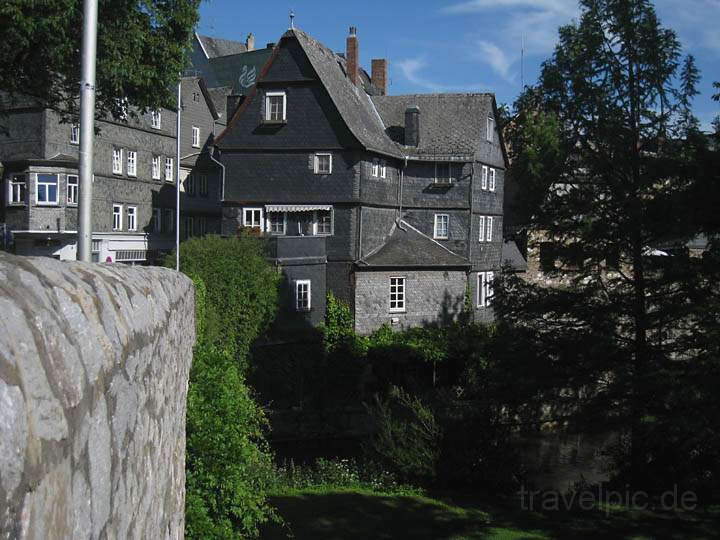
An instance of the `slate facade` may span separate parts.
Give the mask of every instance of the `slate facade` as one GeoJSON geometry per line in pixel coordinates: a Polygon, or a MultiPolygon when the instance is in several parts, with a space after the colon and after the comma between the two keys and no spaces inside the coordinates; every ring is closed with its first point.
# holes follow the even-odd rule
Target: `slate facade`
{"type": "Polygon", "coordinates": [[[296,249],[292,258],[272,256],[286,277],[283,311],[314,325],[324,320],[324,295],[330,291],[351,304],[358,332],[368,333],[387,323],[402,328],[419,325],[442,324],[457,317],[469,297],[476,320],[492,321],[490,302],[492,276],[499,271],[502,248],[502,217],[505,156],[496,124],[495,98],[490,94],[386,95],[386,62],[374,62],[373,78],[361,69],[353,75],[353,65],[357,65],[358,38],[351,28],[346,55],[337,54],[296,28],[284,34],[257,79],[257,83],[216,141],[217,156],[226,168],[222,231],[229,236],[247,228],[288,245],[294,241],[309,247],[308,238],[324,239],[324,262],[315,250],[296,249]],[[392,277],[404,277],[403,310],[389,307],[392,277]],[[312,304],[308,307],[303,298],[307,281],[312,289],[312,304]]]}

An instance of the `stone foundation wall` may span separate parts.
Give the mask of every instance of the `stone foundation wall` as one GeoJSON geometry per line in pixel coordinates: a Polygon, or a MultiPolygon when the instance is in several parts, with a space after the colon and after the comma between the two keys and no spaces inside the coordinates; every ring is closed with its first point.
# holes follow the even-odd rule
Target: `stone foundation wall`
{"type": "Polygon", "coordinates": [[[48,258],[22,258],[0,253],[0,539],[182,538],[184,533],[185,431],[186,393],[194,339],[194,290],[189,278],[167,269],[98,264],[64,263],[48,258]]]}

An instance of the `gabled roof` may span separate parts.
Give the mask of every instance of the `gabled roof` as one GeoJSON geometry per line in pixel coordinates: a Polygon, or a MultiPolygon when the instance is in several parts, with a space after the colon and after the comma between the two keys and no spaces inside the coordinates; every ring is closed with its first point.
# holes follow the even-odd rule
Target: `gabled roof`
{"type": "Polygon", "coordinates": [[[420,111],[420,136],[419,147],[408,149],[408,153],[430,157],[439,156],[473,156],[486,136],[486,120],[489,115],[493,115],[494,94],[486,93],[464,94],[425,94],[382,96],[373,96],[372,100],[384,123],[387,135],[400,145],[404,144],[404,136],[405,112],[408,107],[417,106],[420,111]]]}
{"type": "Polygon", "coordinates": [[[438,242],[425,235],[404,220],[400,220],[393,227],[384,244],[357,262],[360,268],[411,267],[438,268],[457,267],[467,267],[471,266],[467,259],[451,251],[438,242]]]}
{"type": "Polygon", "coordinates": [[[208,59],[245,52],[247,49],[244,43],[231,40],[217,38],[196,34],[196,36],[201,46],[203,51],[208,59]]]}
{"type": "Polygon", "coordinates": [[[385,133],[385,128],[380,117],[367,93],[350,82],[346,75],[344,67],[345,63],[331,50],[299,29],[293,29],[286,32],[282,38],[296,37],[299,43],[350,131],[367,150],[397,157],[401,157],[402,153],[399,148],[385,133]]]}

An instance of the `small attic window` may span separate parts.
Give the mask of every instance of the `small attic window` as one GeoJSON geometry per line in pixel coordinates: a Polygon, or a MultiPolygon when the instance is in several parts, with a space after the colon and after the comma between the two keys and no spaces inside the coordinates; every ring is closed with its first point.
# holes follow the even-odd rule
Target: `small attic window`
{"type": "Polygon", "coordinates": [[[488,142],[493,142],[494,139],[495,123],[494,119],[488,116],[487,121],[487,132],[486,137],[488,142]]]}
{"type": "Polygon", "coordinates": [[[265,111],[264,120],[267,122],[286,122],[286,96],[285,92],[267,92],[265,96],[265,111]]]}

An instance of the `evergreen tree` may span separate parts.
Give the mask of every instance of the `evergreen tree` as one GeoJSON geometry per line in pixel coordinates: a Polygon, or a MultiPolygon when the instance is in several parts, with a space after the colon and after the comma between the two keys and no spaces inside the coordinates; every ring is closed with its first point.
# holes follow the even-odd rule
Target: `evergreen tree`
{"type": "MultiPolygon", "coordinates": [[[[173,90],[176,86],[179,74],[187,67],[191,36],[199,18],[199,0],[99,0],[96,81],[97,116],[110,115],[122,119],[125,102],[142,110],[173,106],[173,90]]],[[[30,97],[46,107],[57,110],[67,117],[76,117],[79,104],[82,26],[82,0],[3,0],[0,4],[0,53],[0,90],[11,98],[30,97]]]]}
{"type": "Polygon", "coordinates": [[[506,275],[496,287],[496,308],[501,324],[512,329],[525,346],[529,360],[546,368],[535,382],[556,415],[584,428],[615,429],[624,435],[617,462],[619,472],[640,489],[665,489],[667,482],[717,478],[720,471],[713,461],[718,455],[718,399],[707,385],[720,383],[717,346],[718,310],[718,267],[709,257],[689,258],[683,246],[700,232],[717,232],[700,207],[710,208],[710,201],[698,201],[700,193],[716,197],[717,171],[709,168],[707,138],[700,134],[690,108],[699,78],[692,56],[683,60],[675,32],[662,27],[648,0],[582,0],[580,21],[561,28],[553,57],[543,64],[539,84],[520,97],[517,124],[511,131],[512,171],[532,207],[532,228],[543,232],[544,240],[556,247],[557,274],[572,270],[563,287],[540,287],[506,275]]]}

